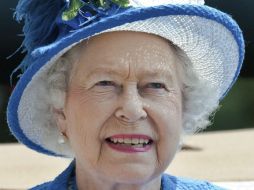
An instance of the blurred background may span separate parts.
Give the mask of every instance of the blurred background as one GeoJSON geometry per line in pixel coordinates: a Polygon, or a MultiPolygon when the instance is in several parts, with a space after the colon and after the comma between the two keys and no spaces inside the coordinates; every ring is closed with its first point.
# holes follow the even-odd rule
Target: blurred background
{"type": "MultiPolygon", "coordinates": [[[[254,128],[254,51],[254,27],[253,23],[254,17],[254,1],[250,0],[232,0],[228,1],[216,0],[206,0],[206,4],[221,10],[231,15],[238,23],[243,31],[246,45],[246,55],[240,77],[227,96],[221,103],[222,106],[216,114],[215,118],[213,120],[213,125],[207,128],[206,131],[217,130],[227,130],[249,128],[254,128]]],[[[14,79],[12,87],[10,84],[10,75],[13,70],[21,61],[24,55],[20,53],[16,54],[9,59],[6,59],[17,50],[22,42],[22,23],[18,24],[13,19],[13,9],[17,3],[17,0],[0,1],[0,19],[1,23],[0,38],[0,96],[0,143],[15,142],[14,138],[9,131],[6,122],[6,111],[7,101],[14,86],[16,81],[14,79]]]]}

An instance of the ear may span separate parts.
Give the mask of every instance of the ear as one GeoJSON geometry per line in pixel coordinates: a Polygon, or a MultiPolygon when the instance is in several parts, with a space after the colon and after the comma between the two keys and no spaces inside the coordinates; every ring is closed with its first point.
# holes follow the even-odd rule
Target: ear
{"type": "Polygon", "coordinates": [[[63,134],[63,135],[67,137],[67,124],[66,117],[64,111],[64,109],[59,109],[53,108],[53,112],[57,127],[58,127],[59,132],[63,134]]]}

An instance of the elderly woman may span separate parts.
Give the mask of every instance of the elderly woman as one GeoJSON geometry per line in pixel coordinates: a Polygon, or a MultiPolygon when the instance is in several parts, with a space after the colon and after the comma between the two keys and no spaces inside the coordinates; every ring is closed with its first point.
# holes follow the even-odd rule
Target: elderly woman
{"type": "Polygon", "coordinates": [[[219,103],[237,78],[243,60],[244,48],[241,32],[236,23],[224,13],[204,5],[203,1],[184,1],[170,0],[165,1],[140,0],[130,1],[122,0],[102,1],[60,0],[50,1],[20,0],[16,10],[16,18],[25,20],[24,32],[25,38],[23,46],[28,53],[19,68],[24,71],[10,99],[8,107],[8,121],[11,130],[18,140],[34,150],[50,155],[74,158],[70,166],[54,180],[38,186],[32,189],[68,189],[91,190],[101,189],[106,190],[129,189],[133,190],[186,189],[222,189],[204,181],[192,180],[163,174],[181,146],[181,139],[186,134],[191,134],[206,127],[209,123],[209,115],[215,111],[219,103]]]}

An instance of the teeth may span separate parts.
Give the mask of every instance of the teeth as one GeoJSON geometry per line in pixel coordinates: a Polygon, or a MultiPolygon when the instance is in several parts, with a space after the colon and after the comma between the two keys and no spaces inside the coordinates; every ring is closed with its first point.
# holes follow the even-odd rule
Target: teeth
{"type": "Polygon", "coordinates": [[[110,138],[110,141],[116,144],[117,143],[131,144],[137,146],[135,145],[139,145],[148,144],[149,140],[147,139],[131,138],[133,139],[129,138],[110,138]]]}
{"type": "Polygon", "coordinates": [[[135,138],[134,137],[131,141],[131,143],[137,145],[135,144],[139,144],[139,139],[135,138]]]}
{"type": "Polygon", "coordinates": [[[143,148],[143,144],[135,144],[137,145],[132,145],[133,147],[138,148],[143,148]]]}
{"type": "Polygon", "coordinates": [[[131,139],[127,138],[125,140],[124,138],[124,143],[127,144],[131,144],[131,139]]]}

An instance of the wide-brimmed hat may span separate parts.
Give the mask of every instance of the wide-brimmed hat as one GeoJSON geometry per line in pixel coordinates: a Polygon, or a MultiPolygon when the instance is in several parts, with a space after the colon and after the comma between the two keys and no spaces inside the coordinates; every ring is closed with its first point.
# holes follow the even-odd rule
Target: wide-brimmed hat
{"type": "Polygon", "coordinates": [[[244,43],[241,31],[235,21],[228,15],[220,11],[205,5],[203,0],[90,0],[20,0],[16,10],[16,18],[20,20],[24,19],[25,25],[23,29],[25,38],[23,44],[24,50],[28,52],[20,67],[24,71],[15,88],[10,98],[7,113],[8,123],[12,132],[20,142],[35,150],[49,155],[70,156],[67,145],[58,144],[57,140],[59,133],[57,127],[50,125],[44,125],[41,121],[49,119],[44,116],[41,110],[49,110],[49,103],[46,97],[47,89],[45,78],[49,70],[56,60],[75,45],[90,37],[108,32],[119,31],[131,31],[148,33],[160,36],[170,41],[184,51],[193,64],[193,68],[201,80],[206,80],[210,84],[217,87],[216,95],[219,100],[226,94],[238,77],[243,60],[244,54],[244,43]],[[38,107],[37,101],[43,101],[43,107],[38,107]],[[44,99],[34,94],[44,94],[44,99]]]}

